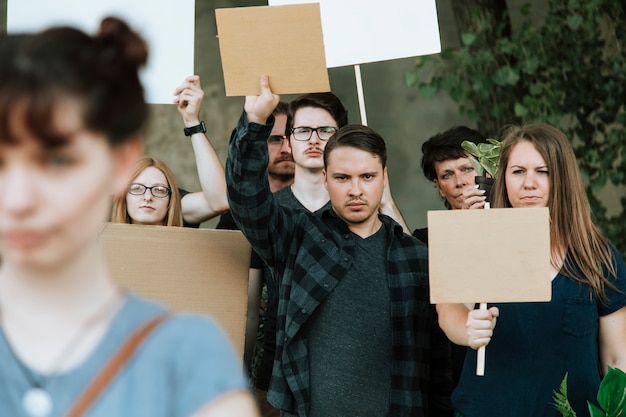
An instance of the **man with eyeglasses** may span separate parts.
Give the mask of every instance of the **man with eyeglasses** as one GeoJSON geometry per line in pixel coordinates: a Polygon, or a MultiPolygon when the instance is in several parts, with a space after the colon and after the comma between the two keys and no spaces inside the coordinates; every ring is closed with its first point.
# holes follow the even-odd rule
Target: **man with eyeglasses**
{"type": "Polygon", "coordinates": [[[294,183],[277,193],[276,197],[283,204],[312,211],[319,209],[329,202],[328,193],[323,184],[323,152],[328,139],[340,128],[348,123],[348,113],[339,98],[331,92],[326,93],[313,93],[300,96],[289,103],[289,109],[287,119],[287,132],[292,155],[295,163],[294,183]]]}
{"type": "MultiPolygon", "coordinates": [[[[279,288],[277,349],[269,395],[270,402],[281,409],[281,417],[371,416],[418,417],[432,416],[449,417],[453,411],[450,403],[451,379],[448,340],[438,325],[436,313],[428,298],[427,249],[421,242],[405,233],[400,225],[378,211],[387,182],[385,141],[369,127],[347,124],[327,139],[314,139],[298,153],[293,146],[297,127],[311,128],[306,135],[329,134],[319,127],[332,126],[322,118],[306,120],[298,127],[299,118],[294,117],[291,142],[295,160],[310,153],[316,141],[325,141],[321,164],[322,184],[329,194],[331,203],[314,212],[284,207],[271,192],[264,177],[264,144],[274,122],[271,111],[280,98],[271,92],[268,77],[261,77],[261,96],[247,96],[243,114],[231,138],[225,172],[232,215],[253,247],[272,269],[279,288]]],[[[303,160],[311,167],[317,161],[303,160]]]]}

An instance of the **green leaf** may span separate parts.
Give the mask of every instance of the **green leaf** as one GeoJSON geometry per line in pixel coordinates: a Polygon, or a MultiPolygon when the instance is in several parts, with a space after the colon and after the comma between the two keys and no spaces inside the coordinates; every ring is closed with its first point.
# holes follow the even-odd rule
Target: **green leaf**
{"type": "Polygon", "coordinates": [[[408,87],[412,87],[418,82],[419,78],[416,72],[415,71],[405,72],[405,85],[408,87]]]}
{"type": "Polygon", "coordinates": [[[464,45],[469,46],[470,46],[475,42],[478,37],[478,35],[474,33],[463,33],[461,36],[462,41],[464,45]]]}
{"type": "Polygon", "coordinates": [[[568,373],[566,373],[561,383],[558,392],[553,390],[554,396],[553,395],[554,404],[555,408],[561,413],[563,417],[576,417],[576,413],[572,408],[567,397],[567,383],[568,373]]]}
{"type": "Polygon", "coordinates": [[[519,117],[524,118],[528,113],[528,109],[523,105],[519,103],[515,103],[514,110],[515,115],[519,117]]]}
{"type": "Polygon", "coordinates": [[[490,143],[481,143],[479,144],[478,145],[478,149],[481,154],[486,154],[493,150],[495,147],[495,145],[490,143]]]}
{"type": "Polygon", "coordinates": [[[490,174],[492,178],[495,178],[497,169],[497,166],[495,162],[490,159],[486,158],[484,158],[480,161],[486,171],[490,174]]]}
{"type": "Polygon", "coordinates": [[[473,167],[476,172],[476,175],[480,176],[484,175],[484,169],[480,163],[473,157],[470,157],[469,160],[473,167]]]}
{"type": "Polygon", "coordinates": [[[588,407],[590,414],[591,417],[607,417],[607,413],[603,410],[592,403],[588,401],[588,407]]]}
{"type": "Polygon", "coordinates": [[[438,88],[435,86],[427,84],[420,84],[418,88],[418,91],[421,97],[428,99],[432,98],[438,91],[438,88]]]}
{"type": "Polygon", "coordinates": [[[518,73],[514,69],[509,66],[504,66],[497,69],[493,76],[493,80],[498,86],[515,85],[519,81],[520,77],[518,73]]]}
{"type": "Polygon", "coordinates": [[[535,74],[539,65],[539,61],[537,57],[532,57],[523,61],[521,67],[522,71],[527,74],[535,74]]]}
{"type": "Polygon", "coordinates": [[[473,142],[469,141],[465,140],[467,141],[463,141],[461,145],[464,150],[465,150],[469,153],[474,156],[478,156],[480,152],[478,146],[473,142]]]}
{"type": "Polygon", "coordinates": [[[618,412],[626,409],[626,373],[625,373],[619,369],[609,367],[607,373],[604,377],[600,385],[597,398],[600,405],[606,412],[608,416],[619,416],[618,412]]]}
{"type": "Polygon", "coordinates": [[[539,84],[531,84],[529,88],[530,94],[533,96],[540,96],[543,90],[542,86],[539,84]]]}
{"type": "Polygon", "coordinates": [[[566,21],[571,30],[576,31],[577,31],[583,22],[583,20],[582,16],[578,15],[572,15],[567,17],[566,21]]]}

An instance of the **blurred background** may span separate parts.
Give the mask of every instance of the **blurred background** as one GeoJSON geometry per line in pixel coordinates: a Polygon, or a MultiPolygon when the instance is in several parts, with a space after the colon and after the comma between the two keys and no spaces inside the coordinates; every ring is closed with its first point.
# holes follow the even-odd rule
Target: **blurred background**
{"type": "MultiPolygon", "coordinates": [[[[407,88],[404,74],[415,69],[415,58],[408,58],[361,65],[363,88],[369,126],[381,133],[388,143],[388,170],[392,193],[408,224],[411,229],[426,226],[426,211],[445,208],[432,184],[425,179],[420,168],[421,144],[433,134],[461,124],[476,127],[468,118],[460,115],[456,105],[445,92],[428,99],[420,98],[417,88],[407,88]]],[[[216,28],[215,8],[267,5],[267,1],[239,0],[197,0],[195,6],[195,73],[200,75],[205,96],[200,118],[206,122],[209,137],[224,163],[226,156],[227,142],[242,110],[244,97],[226,97],[225,93],[216,28]]],[[[173,169],[180,187],[192,191],[200,190],[191,145],[183,134],[182,121],[174,105],[152,105],[151,119],[146,132],[146,153],[163,160],[173,169]]],[[[360,123],[354,68],[350,66],[329,69],[331,89],[344,103],[349,111],[350,122],[360,123]]],[[[442,48],[455,47],[461,44],[451,0],[436,0],[442,48]]],[[[624,189],[613,189],[599,195],[609,207],[620,205],[620,198],[626,196],[624,189]]],[[[507,4],[513,21],[524,0],[508,0],[507,4]]],[[[0,30],[6,30],[6,0],[0,0],[0,30]]],[[[533,11],[539,18],[547,6],[543,0],[533,0],[533,11]]],[[[202,227],[213,227],[217,221],[208,221],[202,227]]],[[[284,96],[285,102],[294,97],[284,96]]],[[[178,85],[171,85],[172,91],[178,85]]]]}

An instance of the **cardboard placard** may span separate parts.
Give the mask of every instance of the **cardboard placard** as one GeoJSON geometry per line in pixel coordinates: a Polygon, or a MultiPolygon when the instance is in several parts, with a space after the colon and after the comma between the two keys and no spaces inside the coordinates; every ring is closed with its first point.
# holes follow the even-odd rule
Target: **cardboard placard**
{"type": "Polygon", "coordinates": [[[428,222],[430,297],[432,303],[526,302],[551,301],[551,280],[549,214],[548,208],[517,208],[511,209],[468,210],[449,210],[431,211],[427,212],[428,222]]]}
{"type": "Polygon", "coordinates": [[[177,311],[190,311],[208,314],[217,320],[224,329],[239,353],[243,354],[244,347],[247,305],[249,267],[251,249],[249,244],[240,231],[106,223],[103,227],[100,238],[106,254],[111,272],[121,286],[147,298],[162,302],[177,311]]]}
{"type": "Polygon", "coordinates": [[[260,95],[259,80],[261,75],[269,75],[273,92],[277,94],[296,94],[331,91],[325,59],[319,4],[305,4],[301,5],[271,7],[265,6],[216,9],[216,19],[221,59],[227,96],[260,95]]]}
{"type": "MultiPolygon", "coordinates": [[[[387,0],[383,2],[376,0],[316,0],[320,5],[326,55],[326,61],[328,68],[439,53],[441,46],[436,6],[435,0],[387,0]]],[[[279,5],[309,3],[313,0],[267,0],[270,5],[279,5]]]]}
{"type": "Polygon", "coordinates": [[[181,0],[156,3],[150,0],[7,0],[7,29],[8,33],[40,31],[51,26],[64,25],[71,25],[91,34],[95,33],[102,18],[111,15],[122,18],[147,41],[149,49],[149,60],[141,75],[147,102],[155,104],[171,104],[174,98],[173,91],[188,76],[194,74],[195,4],[194,0],[181,0]]]}

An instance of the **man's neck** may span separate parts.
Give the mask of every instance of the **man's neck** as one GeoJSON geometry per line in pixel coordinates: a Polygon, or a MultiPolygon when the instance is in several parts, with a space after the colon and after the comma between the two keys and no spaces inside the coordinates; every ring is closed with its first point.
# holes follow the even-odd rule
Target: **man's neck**
{"type": "Polygon", "coordinates": [[[347,225],[350,231],[364,239],[369,237],[376,233],[380,228],[382,226],[382,222],[376,213],[371,218],[362,223],[352,223],[346,222],[347,225]]]}
{"type": "Polygon", "coordinates": [[[323,178],[322,169],[316,170],[307,169],[296,166],[294,181],[291,187],[294,195],[302,205],[310,211],[315,211],[324,206],[329,201],[329,196],[323,182],[323,178]]]}

